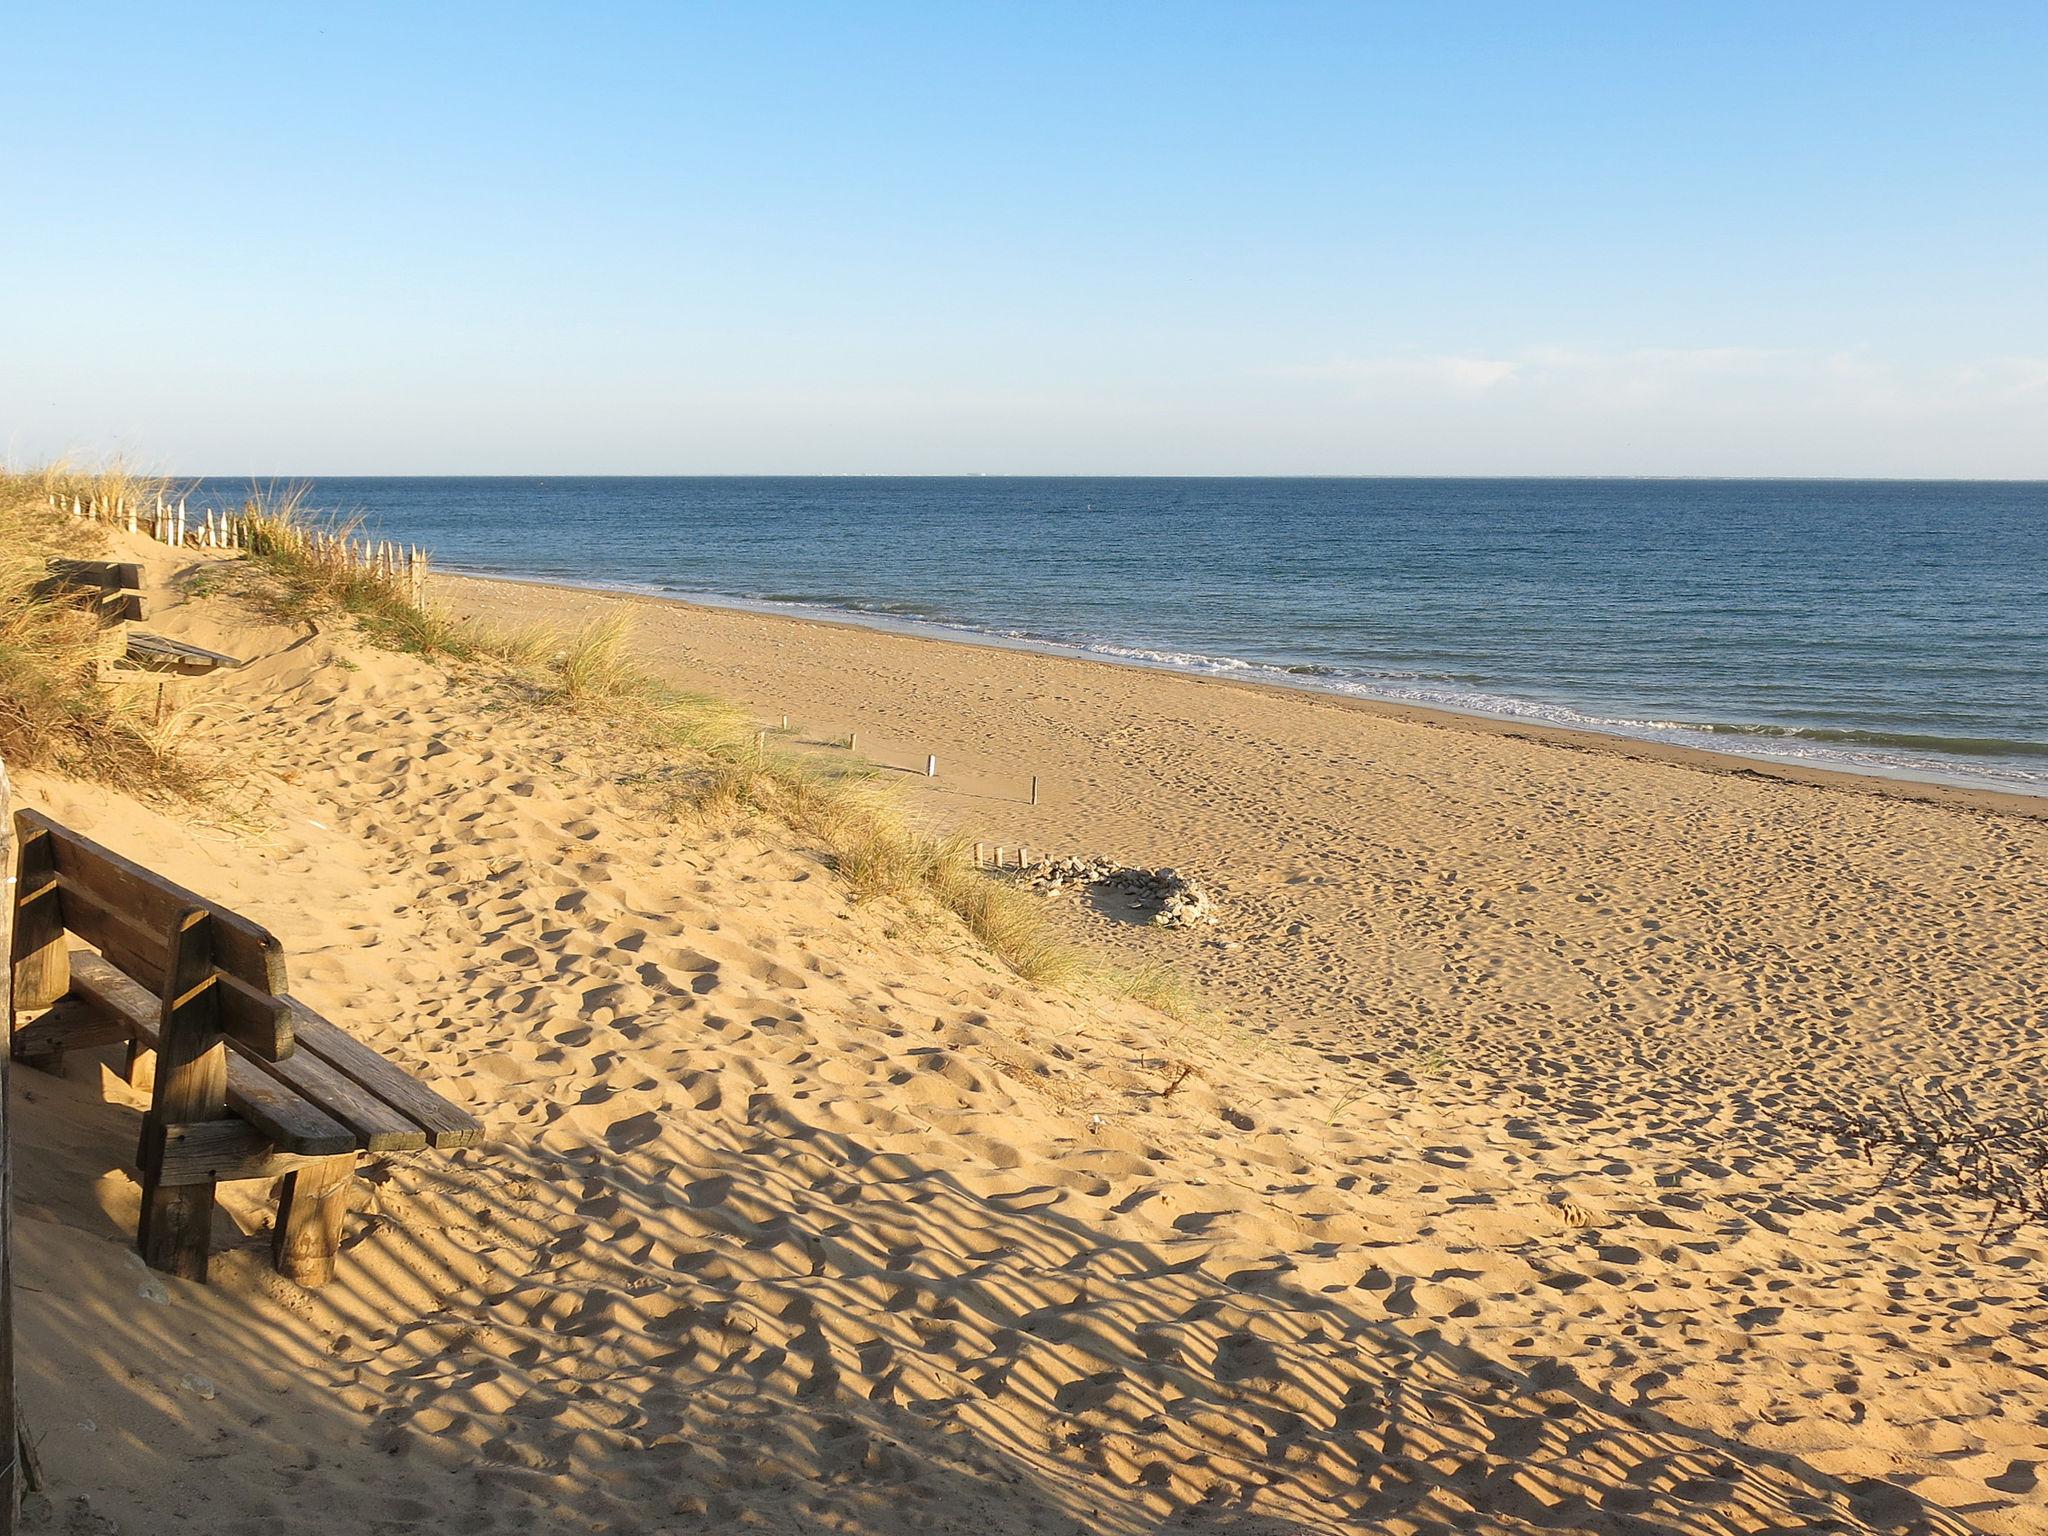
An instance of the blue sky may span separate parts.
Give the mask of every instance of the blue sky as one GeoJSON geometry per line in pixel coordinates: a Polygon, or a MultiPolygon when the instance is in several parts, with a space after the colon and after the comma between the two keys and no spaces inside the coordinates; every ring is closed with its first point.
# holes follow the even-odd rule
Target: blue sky
{"type": "Polygon", "coordinates": [[[113,455],[176,473],[1644,473],[2048,476],[2048,5],[1823,4],[863,4],[34,5],[9,13],[8,208],[0,261],[0,451],[12,460],[113,455]]]}

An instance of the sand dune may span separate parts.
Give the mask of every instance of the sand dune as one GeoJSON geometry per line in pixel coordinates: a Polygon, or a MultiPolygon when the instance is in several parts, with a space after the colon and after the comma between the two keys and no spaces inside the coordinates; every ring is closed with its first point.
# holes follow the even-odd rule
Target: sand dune
{"type": "MultiPolygon", "coordinates": [[[[649,604],[645,641],[679,675],[807,720],[942,754],[950,773],[916,802],[932,820],[1193,867],[1219,889],[1228,922],[1211,936],[1166,935],[1069,914],[1108,944],[1187,959],[1225,1016],[1212,1027],[1017,983],[960,935],[851,903],[828,869],[781,833],[666,826],[637,797],[614,750],[414,660],[264,625],[211,598],[162,621],[257,659],[190,692],[211,743],[256,762],[242,823],[213,827],[82,787],[30,780],[31,800],[273,926],[294,956],[294,989],[485,1118],[485,1147],[371,1172],[335,1286],[306,1294],[268,1274],[260,1189],[231,1191],[213,1287],[155,1277],[132,1257],[134,1096],[96,1061],[15,1079],[25,1402],[54,1485],[50,1529],[453,1531],[1497,1532],[2040,1531],[2048,1436],[2042,1237],[1978,1245],[1982,1212],[1934,1191],[1883,1188],[1814,1128],[1822,1098],[1941,1071],[2004,1103],[2038,1101],[2045,824],[2009,813],[1720,775],[1103,667],[649,604]],[[1038,764],[1050,790],[1035,810],[999,787],[1038,764]]],[[[574,608],[601,600],[469,587],[464,605],[574,608]]],[[[159,584],[184,557],[147,547],[159,584]]]]}

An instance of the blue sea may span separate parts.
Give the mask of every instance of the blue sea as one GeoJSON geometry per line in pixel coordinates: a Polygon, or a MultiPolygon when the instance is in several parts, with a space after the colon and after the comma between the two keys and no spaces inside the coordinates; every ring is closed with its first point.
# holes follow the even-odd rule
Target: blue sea
{"type": "MultiPolygon", "coordinates": [[[[2048,794],[2048,483],[1588,480],[740,477],[736,478],[354,478],[309,480],[311,504],[432,549],[442,568],[625,589],[1049,648],[1110,660],[1595,730],[1822,766],[2048,794]]],[[[250,481],[202,481],[194,505],[240,502],[250,481]]]]}

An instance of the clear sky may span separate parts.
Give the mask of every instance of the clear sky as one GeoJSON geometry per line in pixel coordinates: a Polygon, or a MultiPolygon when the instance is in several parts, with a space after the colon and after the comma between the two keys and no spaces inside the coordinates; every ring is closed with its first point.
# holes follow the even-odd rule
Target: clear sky
{"type": "Polygon", "coordinates": [[[61,453],[183,473],[1602,473],[2048,476],[2048,4],[1720,3],[1057,3],[105,4],[44,2],[9,8],[0,320],[0,452],[15,463],[61,453]]]}

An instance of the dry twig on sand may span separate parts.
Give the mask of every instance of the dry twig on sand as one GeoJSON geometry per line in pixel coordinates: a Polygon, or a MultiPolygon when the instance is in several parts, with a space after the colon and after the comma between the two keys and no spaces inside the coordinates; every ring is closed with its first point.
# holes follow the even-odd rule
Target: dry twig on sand
{"type": "Polygon", "coordinates": [[[2008,1232],[2027,1222],[2048,1222],[2048,1116],[1984,1116],[1960,1090],[1936,1082],[1917,1092],[1899,1088],[1893,1103],[1874,1103],[1844,1117],[1838,1131],[1874,1166],[1882,1154],[1887,1160],[1882,1182],[1886,1185],[1908,1181],[1992,1202],[1983,1237],[1988,1239],[2006,1219],[2008,1232]]]}

